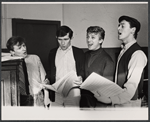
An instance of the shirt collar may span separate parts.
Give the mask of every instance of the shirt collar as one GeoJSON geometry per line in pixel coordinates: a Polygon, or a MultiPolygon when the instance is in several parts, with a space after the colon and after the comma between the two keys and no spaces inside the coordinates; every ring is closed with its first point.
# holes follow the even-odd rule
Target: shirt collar
{"type": "Polygon", "coordinates": [[[135,40],[133,41],[132,41],[126,44],[121,44],[121,48],[126,50],[135,43],[136,43],[136,40],[135,40]]]}
{"type": "Polygon", "coordinates": [[[72,47],[72,45],[70,45],[66,50],[62,50],[60,46],[59,46],[58,50],[66,52],[70,50],[72,47]]]}

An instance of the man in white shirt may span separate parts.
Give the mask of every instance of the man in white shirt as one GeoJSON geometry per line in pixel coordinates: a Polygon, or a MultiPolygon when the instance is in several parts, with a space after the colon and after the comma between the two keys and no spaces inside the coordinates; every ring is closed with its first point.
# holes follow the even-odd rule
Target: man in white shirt
{"type": "MultiPolygon", "coordinates": [[[[69,27],[64,25],[64,26],[59,27],[57,31],[56,32],[56,37],[58,41],[59,45],[59,47],[52,49],[49,54],[49,71],[47,74],[46,78],[50,81],[50,85],[55,83],[56,82],[71,71],[75,71],[78,77],[80,78],[79,83],[82,83],[80,82],[84,77],[84,54],[83,50],[78,48],[71,45],[71,42],[73,38],[73,31],[69,27]]],[[[57,103],[58,105],[65,106],[79,106],[80,94],[80,90],[78,89],[74,89],[70,91],[69,97],[65,98],[61,97],[63,96],[59,94],[52,91],[50,91],[50,97],[51,101],[57,103]],[[66,103],[68,102],[73,102],[71,103],[66,103]],[[69,104],[71,105],[68,105],[69,104]]]]}
{"type": "Polygon", "coordinates": [[[147,63],[147,58],[143,51],[141,49],[136,40],[138,32],[139,32],[141,25],[139,21],[131,17],[127,16],[122,16],[119,18],[118,35],[119,40],[121,40],[123,44],[123,49],[122,49],[118,58],[116,69],[115,78],[115,83],[122,87],[123,91],[123,92],[115,96],[108,97],[102,96],[94,96],[100,101],[106,103],[112,103],[113,106],[118,107],[140,107],[141,105],[141,100],[139,95],[141,91],[143,76],[144,69],[147,63]]]}
{"type": "Polygon", "coordinates": [[[41,62],[40,58],[36,55],[28,55],[27,52],[25,41],[25,39],[21,37],[17,36],[13,36],[15,37],[12,37],[8,40],[6,45],[8,50],[10,51],[12,57],[18,56],[24,58],[25,63],[26,67],[26,70],[28,79],[26,79],[25,84],[27,84],[26,91],[26,95],[30,94],[34,99],[34,105],[37,106],[46,106],[51,103],[50,102],[47,90],[44,90],[44,95],[42,91],[41,92],[42,88],[42,84],[44,83],[44,81],[46,74],[45,70],[41,62]]]}

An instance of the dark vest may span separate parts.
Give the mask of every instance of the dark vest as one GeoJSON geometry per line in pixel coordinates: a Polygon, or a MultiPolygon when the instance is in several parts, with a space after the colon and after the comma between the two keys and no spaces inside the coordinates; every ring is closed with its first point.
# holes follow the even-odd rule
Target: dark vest
{"type": "MultiPolygon", "coordinates": [[[[136,43],[134,44],[124,53],[119,62],[118,66],[117,79],[117,83],[120,87],[124,88],[124,84],[127,82],[128,70],[128,65],[132,55],[135,51],[140,50],[141,50],[140,46],[136,43]]],[[[139,98],[142,91],[143,83],[143,79],[144,73],[143,71],[140,82],[136,91],[132,99],[130,100],[137,100],[137,98],[139,98]]]]}

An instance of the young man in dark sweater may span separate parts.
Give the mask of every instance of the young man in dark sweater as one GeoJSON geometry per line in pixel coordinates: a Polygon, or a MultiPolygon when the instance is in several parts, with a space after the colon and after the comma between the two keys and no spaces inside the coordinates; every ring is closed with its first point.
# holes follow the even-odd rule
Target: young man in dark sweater
{"type": "MultiPolygon", "coordinates": [[[[98,26],[90,26],[87,30],[87,44],[89,51],[86,52],[85,57],[85,78],[86,78],[93,72],[94,72],[112,81],[113,81],[114,71],[114,64],[112,59],[108,53],[102,48],[102,44],[104,40],[105,36],[105,32],[104,29],[98,26]]],[[[109,105],[104,103],[104,104],[100,102],[95,98],[93,93],[87,90],[83,89],[81,89],[81,94],[80,107],[84,108],[95,107],[105,107],[109,105]]]]}

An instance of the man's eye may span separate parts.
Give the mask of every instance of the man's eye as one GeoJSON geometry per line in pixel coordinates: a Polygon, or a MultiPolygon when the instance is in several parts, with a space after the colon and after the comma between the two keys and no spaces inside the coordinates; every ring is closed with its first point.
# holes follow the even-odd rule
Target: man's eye
{"type": "Polygon", "coordinates": [[[69,39],[64,39],[66,41],[69,39]]]}

